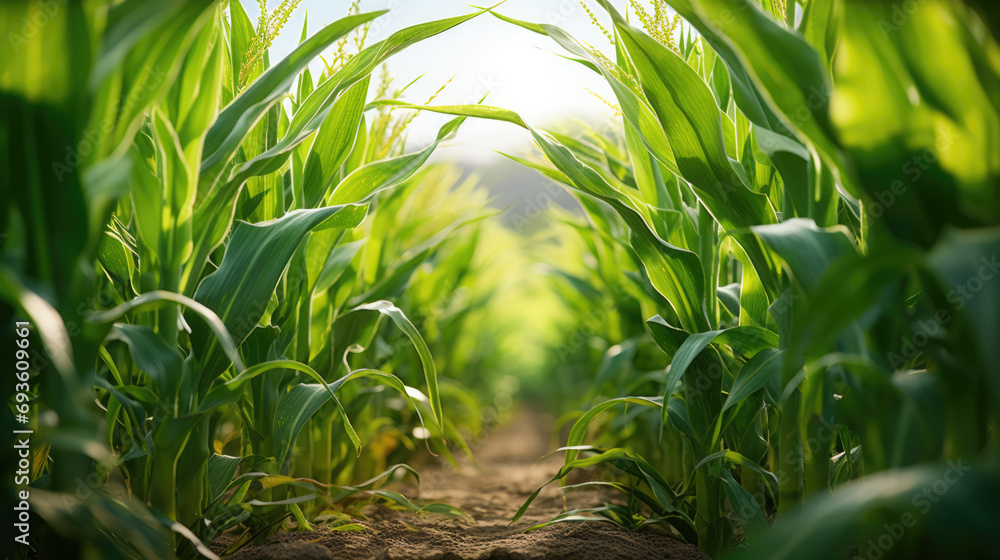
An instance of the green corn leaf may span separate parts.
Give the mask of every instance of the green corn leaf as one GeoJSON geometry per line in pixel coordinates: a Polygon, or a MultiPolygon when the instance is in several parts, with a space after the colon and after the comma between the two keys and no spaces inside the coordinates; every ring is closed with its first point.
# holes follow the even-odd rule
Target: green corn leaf
{"type": "Polygon", "coordinates": [[[420,476],[418,471],[406,464],[396,464],[387,468],[381,473],[376,475],[364,482],[349,486],[338,486],[339,492],[334,494],[330,501],[333,503],[337,503],[353,495],[384,486],[400,475],[410,475],[419,485],[420,481],[420,476]]]}
{"type": "Polygon", "coordinates": [[[439,425],[443,425],[444,419],[438,385],[437,371],[429,348],[420,333],[403,312],[391,302],[383,300],[357,306],[349,312],[366,311],[375,311],[390,318],[399,330],[403,332],[410,340],[417,352],[422,366],[431,408],[435,422],[439,425]]]}
{"type": "MultiPolygon", "coordinates": [[[[624,341],[620,344],[613,346],[606,352],[596,373],[594,384],[591,394],[595,393],[611,379],[624,377],[631,366],[640,342],[640,337],[634,337],[624,341]]],[[[597,292],[595,300],[602,295],[597,292]]]]}
{"type": "MultiPolygon", "coordinates": [[[[416,410],[419,418],[420,412],[411,399],[406,387],[396,376],[372,369],[358,369],[328,385],[299,384],[295,386],[279,400],[275,414],[273,433],[277,444],[276,457],[277,464],[284,470],[286,464],[291,458],[293,447],[300,431],[307,421],[348,381],[365,378],[373,378],[377,381],[395,389],[416,410]]],[[[349,425],[345,410],[340,406],[340,410],[344,417],[345,425],[349,425]]],[[[360,439],[354,441],[355,435],[352,441],[356,446],[356,451],[360,451],[360,439]]]]}
{"type": "Polygon", "coordinates": [[[225,48],[217,25],[206,25],[199,33],[187,54],[181,70],[168,95],[168,102],[165,106],[176,129],[186,156],[189,167],[193,170],[198,168],[201,160],[202,148],[200,141],[217,115],[220,100],[218,95],[205,95],[205,92],[216,92],[221,89],[223,77],[223,55],[225,48]]]}
{"type": "Polygon", "coordinates": [[[582,508],[567,511],[559,514],[549,521],[531,526],[523,531],[527,533],[550,526],[563,523],[600,522],[610,523],[618,525],[624,525],[630,516],[625,512],[620,512],[616,511],[612,514],[613,508],[604,506],[606,507],[582,508]],[[595,514],[599,515],[583,515],[586,514],[595,514]]]}
{"type": "Polygon", "coordinates": [[[494,11],[490,13],[495,17],[501,20],[515,25],[536,33],[544,35],[548,35],[543,25],[516,19],[511,17],[505,16],[494,11]]]}
{"type": "Polygon", "coordinates": [[[639,74],[643,91],[654,109],[668,139],[681,174],[692,186],[699,199],[725,231],[735,237],[749,257],[768,292],[775,293],[777,285],[775,266],[766,252],[749,231],[751,226],[775,223],[777,218],[766,197],[750,190],[727,154],[722,126],[725,119],[719,112],[710,88],[692,68],[672,51],[625,22],[615,10],[606,4],[615,21],[616,27],[639,74]]]}
{"type": "Polygon", "coordinates": [[[354,56],[335,74],[317,86],[307,99],[303,101],[289,125],[286,137],[293,139],[317,129],[330,110],[332,104],[340,93],[371,74],[378,66],[391,56],[425,39],[444,32],[481,14],[484,10],[469,14],[415,25],[398,31],[387,38],[365,48],[354,56]]]}
{"type": "Polygon", "coordinates": [[[753,231],[758,235],[778,254],[785,260],[792,275],[808,292],[814,289],[828,268],[834,261],[847,254],[853,254],[855,250],[848,232],[843,226],[820,229],[809,219],[791,219],[775,225],[755,227],[753,231]]]}
{"type": "Polygon", "coordinates": [[[326,196],[341,168],[354,146],[358,129],[361,124],[370,80],[366,78],[360,81],[345,92],[334,104],[329,115],[317,131],[304,166],[302,208],[316,208],[326,196]]]}
{"type": "Polygon", "coordinates": [[[739,372],[722,407],[722,412],[739,403],[760,389],[764,387],[777,376],[780,380],[780,375],[783,351],[772,348],[764,348],[746,362],[739,372]]]}
{"type": "Polygon", "coordinates": [[[982,468],[963,461],[952,461],[873,474],[845,485],[831,495],[819,496],[793,515],[781,516],[773,527],[751,539],[749,553],[735,555],[736,558],[769,558],[782,560],[807,557],[825,560],[833,560],[854,549],[870,556],[886,552],[876,543],[881,536],[902,532],[903,540],[894,540],[893,552],[905,558],[931,554],[954,554],[958,557],[973,557],[988,553],[995,500],[1000,493],[996,480],[982,468]],[[922,492],[936,483],[940,488],[943,483],[949,490],[933,503],[922,492]]]}
{"type": "Polygon", "coordinates": [[[755,535],[765,531],[768,527],[765,517],[758,504],[750,493],[738,483],[728,471],[723,470],[720,477],[723,483],[723,487],[735,514],[739,520],[746,535],[755,535]]]}
{"type": "Polygon", "coordinates": [[[208,464],[208,479],[210,492],[210,496],[213,501],[219,498],[229,485],[236,473],[242,458],[218,454],[213,454],[210,458],[208,464]]]}
{"type": "Polygon", "coordinates": [[[767,327],[773,327],[773,321],[769,322],[767,313],[769,303],[767,293],[746,253],[738,243],[731,239],[727,239],[724,243],[725,249],[742,265],[742,271],[739,298],[739,321],[740,325],[767,327]]]}
{"type": "Polygon", "coordinates": [[[630,198],[612,187],[598,174],[578,160],[568,149],[546,138],[543,134],[532,130],[532,135],[548,159],[571,180],[576,188],[611,205],[625,221],[632,231],[631,240],[632,246],[642,261],[653,285],[670,302],[685,328],[696,330],[707,327],[707,318],[705,314],[704,293],[700,259],[694,253],[669,244],[658,237],[630,198]]]}
{"type": "Polygon", "coordinates": [[[774,111],[770,107],[766,99],[744,67],[737,51],[717,28],[695,8],[695,3],[691,0],[669,0],[669,4],[683,17],[685,21],[693,26],[725,64],[731,79],[733,96],[736,104],[747,118],[756,125],[786,138],[791,138],[791,134],[774,111]]]}
{"type": "MultiPolygon", "coordinates": [[[[854,177],[849,172],[842,154],[834,140],[835,136],[829,119],[830,87],[828,76],[823,60],[801,35],[787,29],[765,14],[752,2],[744,0],[698,0],[694,7],[707,24],[722,32],[731,49],[738,53],[740,63],[746,72],[771,101],[772,109],[782,116],[783,121],[792,125],[792,129],[814,146],[827,162],[839,169],[839,180],[853,191],[854,177]]],[[[781,133],[774,126],[769,129],[781,133]]]]}
{"type": "MultiPolygon", "coordinates": [[[[281,373],[285,370],[299,371],[305,374],[320,386],[326,389],[327,385],[321,376],[312,368],[305,364],[292,360],[273,360],[245,368],[237,375],[227,381],[212,388],[199,404],[199,410],[204,413],[219,407],[231,404],[238,400],[247,382],[265,373],[281,373]]],[[[329,395],[335,399],[333,392],[329,390],[329,395]]]]}
{"type": "MultiPolygon", "coordinates": [[[[112,410],[112,402],[120,412],[124,412],[125,418],[123,422],[129,437],[133,438],[133,447],[129,452],[134,458],[149,452],[149,447],[144,437],[144,428],[146,413],[143,407],[135,400],[128,397],[120,390],[121,386],[117,387],[99,377],[94,379],[96,385],[110,394],[112,398],[109,399],[109,416],[112,410]]],[[[113,425],[109,427],[109,432],[113,434],[113,425]]],[[[127,460],[122,456],[121,462],[127,460]]]]}
{"type": "Polygon", "coordinates": [[[686,435],[691,438],[694,438],[694,432],[690,424],[690,420],[688,415],[686,403],[681,399],[670,399],[667,408],[667,417],[671,425],[681,433],[686,435]]]}
{"type": "MultiPolygon", "coordinates": [[[[247,55],[252,45],[256,32],[254,25],[240,1],[239,5],[233,5],[230,11],[230,43],[229,47],[230,63],[230,84],[234,97],[241,92],[240,74],[245,65],[247,55]]],[[[232,100],[227,105],[231,104],[232,100]]]]}
{"type": "Polygon", "coordinates": [[[735,424],[740,426],[739,414],[756,415],[762,403],[745,400],[762,388],[768,388],[772,396],[771,402],[777,402],[780,385],[785,351],[772,348],[764,348],[747,361],[739,371],[726,399],[715,420],[713,435],[713,441],[717,440],[720,434],[730,426],[735,424]],[[724,412],[734,406],[742,405],[744,402],[748,407],[745,411],[737,409],[738,415],[730,415],[729,420],[724,422],[724,412]]]}
{"type": "Polygon", "coordinates": [[[136,6],[142,2],[124,2],[115,5],[108,13],[108,40],[90,78],[90,88],[99,92],[101,101],[92,115],[94,130],[99,131],[99,146],[94,151],[94,161],[107,154],[120,154],[127,150],[148,109],[166,96],[180,73],[185,57],[190,49],[198,50],[197,44],[211,30],[205,30],[216,14],[214,2],[199,0],[191,2],[170,1],[151,6],[136,6]]]}
{"type": "Polygon", "coordinates": [[[431,503],[420,506],[417,505],[405,497],[398,493],[385,490],[376,490],[371,493],[403,507],[408,510],[419,515],[430,513],[461,518],[470,521],[474,521],[472,517],[453,506],[442,503],[431,503]]]}
{"type": "MultiPolygon", "coordinates": [[[[233,217],[227,210],[231,208],[244,181],[262,171],[274,171],[271,166],[282,162],[294,145],[283,148],[276,147],[237,170],[227,187],[213,190],[211,195],[200,204],[195,215],[195,253],[184,271],[187,286],[195,273],[199,272],[211,251],[220,243],[227,232],[233,217]]],[[[328,204],[336,204],[340,201],[360,202],[385,189],[396,186],[416,172],[445,138],[460,126],[464,117],[447,122],[439,131],[436,141],[418,152],[380,161],[373,162],[354,171],[336,186],[328,204]]],[[[303,135],[296,143],[303,141],[308,135],[303,135]]]]}
{"type": "Polygon", "coordinates": [[[113,275],[121,282],[135,290],[132,281],[136,269],[133,254],[118,236],[109,231],[101,240],[97,257],[101,265],[109,274],[113,275]]]}
{"type": "MultiPolygon", "coordinates": [[[[778,343],[778,336],[765,328],[743,326],[692,334],[683,339],[681,343],[677,345],[677,336],[668,332],[677,330],[670,327],[661,317],[657,316],[647,321],[655,340],[669,353],[674,347],[663,400],[668,405],[677,383],[681,380],[688,367],[710,343],[730,345],[734,351],[751,357],[762,349],[776,347],[778,343]]],[[[664,424],[667,420],[667,408],[665,407],[662,413],[664,424]]]]}
{"type": "Polygon", "coordinates": [[[821,1],[806,4],[799,29],[803,36],[816,51],[821,62],[828,68],[831,64],[836,45],[836,34],[838,23],[835,17],[836,4],[834,0],[819,0],[821,1]]]}
{"type": "Polygon", "coordinates": [[[626,121],[639,133],[640,138],[652,155],[674,174],[680,173],[668,140],[650,104],[629,85],[623,82],[620,76],[606,67],[589,48],[558,27],[546,24],[535,24],[519,21],[494,13],[499,18],[533,31],[547,35],[568,51],[580,57],[595,70],[602,75],[614,91],[626,121]]]}
{"type": "MultiPolygon", "coordinates": [[[[164,275],[177,276],[176,271],[190,255],[192,250],[192,220],[196,186],[192,171],[189,167],[180,140],[173,126],[162,112],[156,111],[153,116],[152,124],[154,143],[157,149],[157,175],[162,188],[159,220],[161,231],[157,237],[161,243],[157,252],[165,268],[164,275]]],[[[175,290],[177,286],[166,285],[165,289],[175,290]]]]}
{"type": "Polygon", "coordinates": [[[177,396],[181,374],[182,358],[176,350],[168,346],[164,340],[156,333],[152,327],[141,325],[117,324],[112,327],[106,338],[106,343],[117,339],[123,342],[129,347],[132,357],[140,371],[148,375],[161,395],[168,403],[172,403],[177,396]]]}
{"type": "Polygon", "coordinates": [[[366,240],[363,239],[337,246],[329,255],[316,281],[314,291],[318,293],[324,292],[334,285],[337,281],[347,269],[364,244],[366,240]]]}
{"type": "MultiPolygon", "coordinates": [[[[348,16],[328,25],[296,48],[292,53],[269,69],[242,92],[221,112],[205,138],[203,159],[201,163],[202,185],[212,186],[221,171],[233,156],[237,148],[250,131],[260,120],[270,107],[288,91],[297,75],[318,55],[329,46],[355,28],[382,15],[385,10],[348,16]]],[[[234,64],[234,78],[239,67],[234,64]]],[[[198,197],[209,194],[205,192],[198,197]]]]}
{"type": "Polygon", "coordinates": [[[724,111],[728,108],[730,100],[731,84],[730,75],[722,58],[715,58],[710,78],[710,85],[715,96],[720,110],[724,111]]]}
{"type": "Polygon", "coordinates": [[[761,475],[769,486],[771,492],[777,492],[778,484],[778,480],[776,476],[757,463],[732,450],[723,450],[704,457],[693,469],[696,471],[716,460],[722,459],[741,466],[748,468],[761,475]]]}
{"type": "MultiPolygon", "coordinates": [[[[62,534],[79,539],[87,538],[94,549],[118,552],[122,540],[129,543],[129,552],[145,558],[168,558],[175,554],[160,514],[141,501],[130,499],[122,500],[111,495],[103,489],[97,488],[86,500],[69,493],[37,489],[32,490],[32,509],[62,534]],[[115,531],[113,538],[110,532],[111,528],[115,531]]],[[[118,558],[127,558],[123,554],[118,558]]],[[[209,555],[214,554],[206,549],[209,555]]]]}
{"type": "Polygon", "coordinates": [[[955,327],[956,333],[953,337],[960,338],[978,351],[968,351],[969,358],[978,354],[979,372],[985,379],[994,403],[1000,403],[1000,366],[991,356],[996,340],[1000,340],[1000,328],[997,324],[995,309],[1000,309],[1000,257],[1000,228],[993,227],[973,230],[947,231],[928,256],[928,266],[938,279],[947,302],[956,309],[955,315],[962,314],[967,318],[968,328],[955,327]]]}
{"type": "Polygon", "coordinates": [[[368,104],[367,109],[386,106],[391,107],[398,107],[419,110],[424,110],[441,114],[479,118],[508,122],[527,129],[527,126],[515,112],[501,108],[483,105],[420,105],[392,99],[381,99],[368,104]]]}
{"type": "MultiPolygon", "coordinates": [[[[357,226],[365,217],[368,205],[347,205],[294,211],[276,220],[257,224],[238,222],[219,268],[202,282],[197,291],[195,299],[216,313],[237,344],[241,344],[255,327],[262,316],[281,277],[300,242],[305,235],[322,224],[326,228],[349,229],[357,226]]],[[[228,366],[228,362],[217,346],[217,339],[209,338],[203,328],[195,322],[191,338],[195,351],[202,361],[202,387],[209,383],[228,366]]]]}
{"type": "Polygon", "coordinates": [[[588,429],[593,420],[600,414],[606,410],[620,404],[634,404],[642,406],[662,408],[662,399],[655,397],[622,397],[609,400],[592,407],[574,423],[567,440],[566,460],[567,464],[575,460],[580,452],[575,447],[583,444],[588,429]]]}
{"type": "Polygon", "coordinates": [[[95,324],[110,324],[128,313],[141,309],[154,309],[169,305],[180,305],[194,312],[210,329],[222,351],[232,362],[240,372],[245,369],[237,351],[236,346],[225,325],[214,311],[198,302],[182,295],[161,290],[146,293],[106,311],[96,313],[88,318],[89,322],[95,324]]]}
{"type": "Polygon", "coordinates": [[[596,455],[567,462],[559,470],[551,479],[532,493],[511,519],[510,524],[514,524],[523,516],[542,490],[550,484],[567,476],[571,472],[576,469],[607,463],[613,463],[617,466],[627,468],[631,465],[636,476],[642,476],[648,472],[647,482],[651,481],[654,486],[654,492],[659,491],[663,493],[665,501],[661,503],[662,507],[669,508],[676,498],[666,482],[646,460],[631,451],[619,448],[603,451],[588,446],[587,450],[595,451],[596,455]]]}
{"type": "Polygon", "coordinates": [[[848,52],[856,64],[834,66],[835,92],[830,108],[841,144],[849,152],[865,194],[863,214],[877,238],[883,226],[892,237],[927,249],[931,248],[948,223],[974,228],[996,224],[1000,215],[995,183],[999,171],[995,138],[1000,126],[996,96],[997,71],[977,71],[982,48],[995,48],[995,38],[988,47],[972,39],[962,7],[935,2],[917,6],[901,26],[884,27],[895,15],[890,4],[849,2],[843,4],[845,20],[853,24],[841,26],[838,51],[848,52]],[[946,71],[949,80],[936,79],[946,71]],[[971,121],[982,125],[967,126],[971,121]]]}
{"type": "Polygon", "coordinates": [[[350,204],[367,200],[378,192],[398,185],[411,177],[427,160],[441,142],[461,125],[466,117],[460,117],[445,124],[439,131],[435,141],[423,149],[414,153],[372,162],[355,170],[336,186],[330,196],[327,204],[350,204]]]}

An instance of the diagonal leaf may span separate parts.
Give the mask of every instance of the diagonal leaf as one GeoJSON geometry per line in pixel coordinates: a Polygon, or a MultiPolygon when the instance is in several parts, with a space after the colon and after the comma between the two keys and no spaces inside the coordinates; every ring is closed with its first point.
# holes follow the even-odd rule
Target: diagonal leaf
{"type": "MultiPolygon", "coordinates": [[[[305,235],[321,224],[340,229],[349,229],[357,226],[365,217],[368,205],[346,205],[290,212],[281,218],[268,222],[253,224],[238,222],[219,268],[203,280],[196,293],[195,299],[216,313],[223,322],[237,344],[241,344],[255,327],[265,311],[273,293],[294,252],[305,235]]],[[[196,321],[192,326],[192,344],[201,360],[203,375],[201,382],[203,386],[209,383],[228,366],[228,361],[219,351],[216,341],[207,337],[203,328],[196,321]]]]}

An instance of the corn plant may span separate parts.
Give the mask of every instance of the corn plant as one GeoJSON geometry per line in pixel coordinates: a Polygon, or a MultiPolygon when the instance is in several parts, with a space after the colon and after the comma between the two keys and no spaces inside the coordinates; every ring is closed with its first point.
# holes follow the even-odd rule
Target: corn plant
{"type": "MultiPolygon", "coordinates": [[[[236,1],[223,10],[214,2],[71,3],[51,15],[47,26],[4,65],[2,121],[6,160],[4,225],[14,239],[4,246],[3,301],[33,321],[54,369],[42,381],[40,409],[58,411],[60,421],[38,426],[51,450],[35,460],[36,475],[50,473],[49,491],[38,490],[41,514],[58,532],[105,557],[214,556],[202,543],[241,523],[246,529],[234,548],[275,529],[285,517],[294,516],[300,529],[310,527],[299,503],[334,503],[353,493],[368,491],[405,466],[394,466],[362,486],[337,487],[291,478],[299,433],[321,409],[328,428],[333,417],[355,450],[363,444],[347,413],[341,388],[363,378],[397,391],[420,414],[432,438],[443,441],[445,423],[435,366],[426,342],[403,311],[383,298],[398,296],[408,279],[402,274],[389,278],[389,287],[351,294],[362,271],[345,272],[361,244],[381,233],[351,234],[376,209],[378,194],[408,181],[463,118],[446,123],[433,143],[413,153],[403,153],[398,130],[386,136],[364,126],[370,76],[390,55],[472,18],[479,13],[413,26],[365,48],[368,25],[383,12],[353,13],[308,36],[285,58],[271,65],[266,49],[296,3],[286,3],[261,17],[256,28],[236,1]],[[384,315],[405,335],[418,353],[425,394],[383,370],[351,368],[345,356],[377,331],[384,315]],[[128,506],[95,486],[98,501],[68,494],[91,473],[93,460],[101,461],[96,479],[118,481],[130,499],[128,506]],[[307,65],[332,44],[339,47],[337,59],[314,80],[307,65]],[[105,418],[102,438],[91,406],[95,393],[105,418]],[[39,66],[30,61],[43,52],[57,63],[39,66]],[[221,453],[231,440],[239,442],[235,456],[221,453]],[[353,32],[357,53],[344,51],[353,32]]],[[[4,23],[33,17],[42,8],[39,3],[5,4],[4,23]]],[[[329,445],[331,432],[317,429],[303,440],[329,445]]],[[[381,491],[381,496],[417,508],[403,497],[381,491]]],[[[327,462],[326,481],[336,478],[327,462]]]]}
{"type": "Polygon", "coordinates": [[[959,504],[981,513],[997,490],[990,427],[997,411],[995,370],[987,351],[995,337],[996,287],[986,282],[997,240],[997,70],[985,60],[996,47],[994,22],[955,2],[926,2],[913,9],[906,22],[893,24],[890,4],[860,2],[756,3],[743,0],[659,1],[651,15],[638,2],[630,5],[646,31],[633,26],[609,2],[601,2],[611,19],[612,56],[576,40],[560,27],[497,17],[555,40],[574,60],[601,75],[613,91],[628,154],[535,129],[507,110],[484,107],[437,107],[439,112],[502,120],[528,129],[544,159],[523,162],[598,204],[583,205],[594,224],[609,207],[628,228],[630,248],[659,299],[646,329],[670,360],[660,397],[630,396],[604,402],[580,417],[569,435],[566,464],[553,481],[580,467],[609,462],[629,473],[651,516],[713,555],[735,544],[730,515],[737,519],[753,553],[766,557],[841,556],[851,547],[868,548],[887,524],[906,512],[906,499],[934,482],[933,473],[971,472],[968,485],[907,524],[919,527],[891,552],[900,558],[919,550],[986,551],[986,526],[949,519],[959,504]],[[631,450],[583,447],[588,424],[601,412],[621,402],[659,410],[663,432],[677,431],[683,440],[684,476],[669,481],[631,450]],[[776,510],[779,526],[768,531],[768,519],[776,510]],[[900,340],[911,345],[901,359],[900,340]],[[836,513],[835,530],[824,515],[836,513]]]}

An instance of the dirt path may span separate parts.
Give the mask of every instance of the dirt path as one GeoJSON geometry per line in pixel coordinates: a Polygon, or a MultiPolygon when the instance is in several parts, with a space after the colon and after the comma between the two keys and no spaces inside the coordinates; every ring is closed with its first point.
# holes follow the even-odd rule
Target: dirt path
{"type": "Polygon", "coordinates": [[[246,547],[231,558],[238,560],[289,559],[398,560],[503,560],[566,559],[579,560],[676,559],[685,560],[706,558],[693,546],[651,532],[633,533],[605,523],[559,524],[524,534],[526,528],[549,519],[566,508],[595,506],[604,498],[596,493],[577,492],[567,498],[556,488],[545,489],[518,525],[508,527],[508,522],[529,494],[553,475],[562,461],[558,456],[538,461],[549,449],[549,430],[552,418],[530,410],[520,410],[507,424],[480,443],[476,452],[479,468],[467,463],[456,469],[450,465],[425,467],[422,471],[421,500],[444,502],[459,507],[476,519],[475,524],[437,516],[419,517],[382,508],[375,509],[364,523],[370,530],[363,532],[336,532],[325,530],[309,533],[280,533],[271,537],[265,545],[246,547]]]}

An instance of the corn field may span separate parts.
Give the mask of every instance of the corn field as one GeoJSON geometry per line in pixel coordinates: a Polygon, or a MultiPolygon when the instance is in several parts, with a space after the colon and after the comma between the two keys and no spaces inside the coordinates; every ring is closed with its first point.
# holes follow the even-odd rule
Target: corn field
{"type": "MultiPolygon", "coordinates": [[[[401,27],[389,11],[338,4],[340,18],[317,28],[295,0],[275,4],[200,0],[32,0],[0,3],[0,243],[0,305],[9,374],[4,382],[4,494],[16,529],[4,548],[9,558],[272,558],[273,543],[377,537],[390,514],[415,535],[449,525],[461,541],[484,513],[435,494],[459,475],[442,474],[425,494],[421,473],[462,473],[512,411],[539,410],[554,458],[494,525],[558,542],[564,527],[607,526],[600,535],[633,535],[657,552],[618,552],[620,558],[992,558],[1000,515],[1000,359],[1000,34],[997,12],[989,2],[948,0],[595,0],[579,3],[583,26],[523,19],[516,2],[483,8],[446,3],[449,17],[401,27]],[[564,65],[601,81],[606,124],[572,123],[570,114],[542,124],[483,98],[452,103],[447,83],[425,101],[393,78],[393,59],[484,22],[500,26],[504,42],[543,40],[564,65]],[[568,207],[549,206],[532,232],[506,226],[488,173],[471,173],[442,157],[470,125],[496,122],[522,137],[525,149],[505,157],[572,199],[568,207]],[[408,136],[417,117],[443,123],[425,143],[408,136]],[[278,36],[299,38],[288,54],[275,56],[278,36]]],[[[438,543],[434,555],[407,555],[387,545],[381,558],[611,558],[605,552],[512,552],[498,545],[477,557],[438,543]]],[[[330,543],[325,558],[359,558],[330,543]]],[[[427,70],[448,67],[449,59],[422,58],[427,70]]]]}

